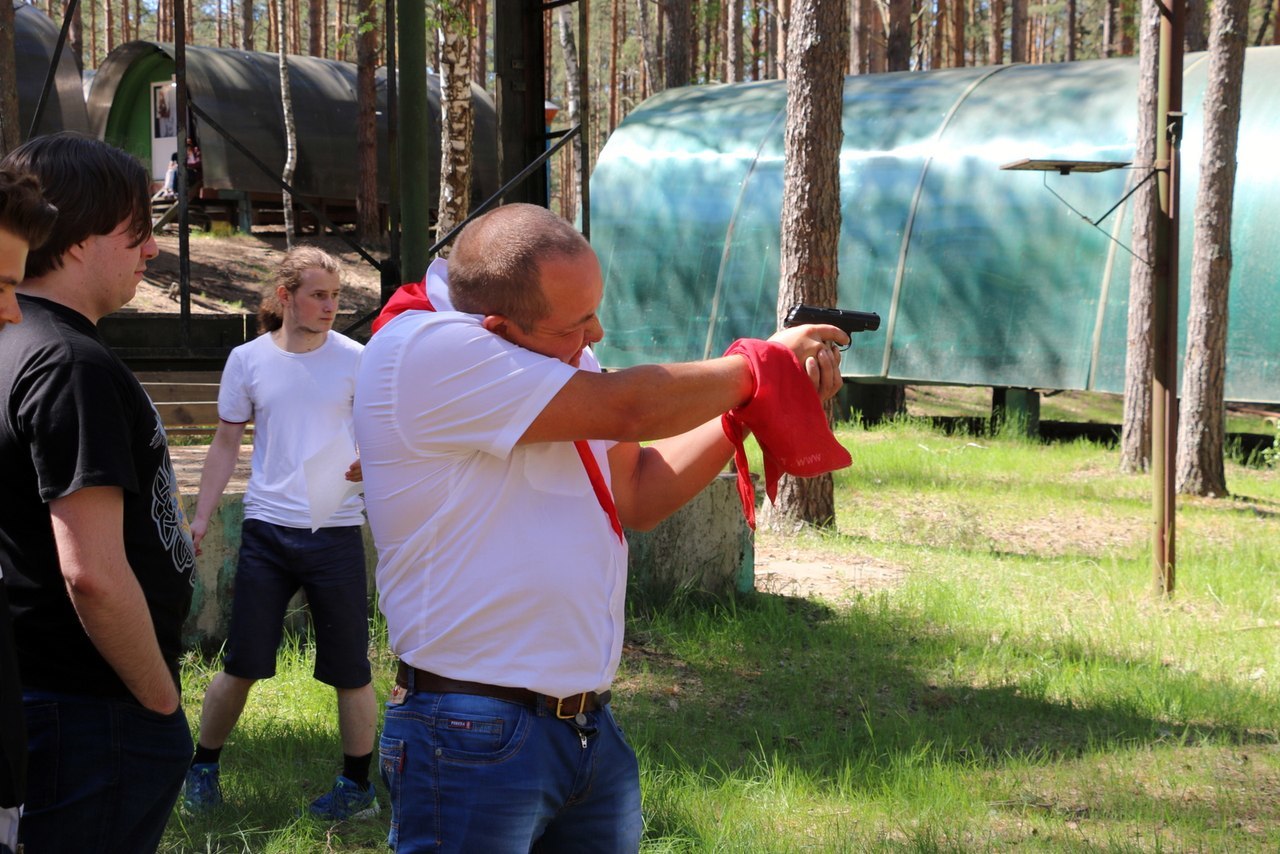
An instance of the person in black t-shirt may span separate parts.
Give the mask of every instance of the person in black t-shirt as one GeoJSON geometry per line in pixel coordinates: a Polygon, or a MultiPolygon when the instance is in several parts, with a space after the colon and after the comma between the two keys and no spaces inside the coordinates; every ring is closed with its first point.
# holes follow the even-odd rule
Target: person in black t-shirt
{"type": "Polygon", "coordinates": [[[29,253],[19,297],[24,322],[0,334],[0,466],[6,477],[0,496],[0,554],[19,661],[29,753],[26,801],[19,839],[31,852],[148,852],[157,848],[183,779],[193,741],[180,701],[177,660],[181,650],[181,627],[190,605],[194,553],[158,413],[134,376],[99,337],[96,322],[131,300],[148,262],[159,252],[151,233],[148,172],[128,154],[87,136],[64,133],[32,139],[10,153],[0,165],[33,172],[60,213],[45,245],[29,253]]]}
{"type": "MultiPolygon", "coordinates": [[[[0,330],[7,324],[21,322],[21,312],[16,299],[16,288],[23,278],[28,250],[41,246],[52,227],[58,211],[41,197],[38,181],[33,176],[7,170],[0,170],[0,330]]],[[[18,820],[25,794],[26,738],[21,697],[21,690],[5,587],[0,583],[0,854],[8,854],[17,848],[18,820]]],[[[0,579],[5,567],[0,563],[0,579]]]]}

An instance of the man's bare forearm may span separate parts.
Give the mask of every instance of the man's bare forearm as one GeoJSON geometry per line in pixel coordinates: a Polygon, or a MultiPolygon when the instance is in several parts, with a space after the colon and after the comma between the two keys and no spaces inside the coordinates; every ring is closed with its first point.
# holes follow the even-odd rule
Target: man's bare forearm
{"type": "Polygon", "coordinates": [[[172,713],[179,705],[179,692],[161,652],[144,594],[126,558],[123,540],[123,498],[120,489],[113,487],[90,487],[50,502],[51,521],[61,569],[70,600],[91,642],[141,704],[155,712],[172,713]]]}

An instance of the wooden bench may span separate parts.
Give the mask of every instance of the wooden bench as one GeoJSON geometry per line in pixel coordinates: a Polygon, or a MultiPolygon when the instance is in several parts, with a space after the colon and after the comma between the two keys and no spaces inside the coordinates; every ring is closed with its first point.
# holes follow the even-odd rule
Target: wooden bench
{"type": "MultiPolygon", "coordinates": [[[[168,433],[172,436],[188,435],[212,436],[218,426],[217,398],[221,371],[160,372],[152,371],[140,371],[135,374],[152,400],[168,433]]],[[[251,423],[246,429],[251,434],[251,423]]]]}

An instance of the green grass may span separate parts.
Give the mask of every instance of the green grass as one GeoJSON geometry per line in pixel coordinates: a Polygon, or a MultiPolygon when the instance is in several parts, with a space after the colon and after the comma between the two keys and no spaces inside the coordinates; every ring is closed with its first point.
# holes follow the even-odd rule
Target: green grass
{"type": "MultiPolygon", "coordinates": [[[[687,600],[631,614],[623,666],[615,685],[616,713],[640,756],[646,818],[645,852],[1080,851],[1275,851],[1280,841],[1280,470],[1228,465],[1229,499],[1179,499],[1177,592],[1170,601],[1153,597],[1150,560],[1151,480],[1117,474],[1118,453],[1082,442],[1047,446],[1023,439],[951,437],[905,422],[869,431],[841,430],[855,463],[836,477],[838,529],[786,542],[761,534],[757,547],[784,550],[849,572],[872,566],[895,582],[849,590],[822,600],[758,593],[700,608],[687,600]]],[[[169,851],[382,851],[387,817],[330,828],[292,815],[331,782],[338,756],[331,693],[311,681],[309,651],[295,645],[282,656],[281,676],[256,692],[223,760],[231,808],[208,821],[173,820],[165,841],[169,851]]],[[[210,665],[193,657],[183,669],[193,719],[210,665]]],[[[374,664],[383,696],[392,661],[381,648],[374,664]]]]}

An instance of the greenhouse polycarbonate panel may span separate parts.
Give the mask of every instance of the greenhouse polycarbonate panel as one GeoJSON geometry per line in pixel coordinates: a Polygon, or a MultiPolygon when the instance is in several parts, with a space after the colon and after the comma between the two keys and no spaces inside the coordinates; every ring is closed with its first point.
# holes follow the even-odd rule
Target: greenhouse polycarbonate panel
{"type": "MultiPolygon", "coordinates": [[[[1132,210],[1126,203],[1095,225],[1144,175],[1148,165],[1082,175],[1004,171],[999,166],[1025,158],[1126,161],[1133,159],[1137,68],[1133,58],[1038,66],[1004,66],[846,78],[845,91],[839,305],[881,313],[881,330],[858,337],[842,363],[847,376],[919,382],[1118,391],[1123,390],[1132,210]]],[[[606,294],[602,314],[607,334],[598,351],[607,366],[698,358],[719,353],[734,337],[766,334],[775,327],[785,83],[771,82],[671,90],[641,105],[610,137],[592,177],[592,238],[605,266],[606,294]]],[[[1280,167],[1274,153],[1280,145],[1280,47],[1248,50],[1235,207],[1227,393],[1232,400],[1280,401],[1280,337],[1271,326],[1280,300],[1280,167]]],[[[1188,115],[1182,155],[1180,315],[1187,314],[1206,58],[1194,54],[1186,58],[1184,108],[1188,115]]]]}

